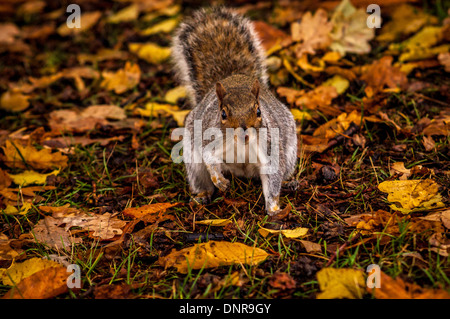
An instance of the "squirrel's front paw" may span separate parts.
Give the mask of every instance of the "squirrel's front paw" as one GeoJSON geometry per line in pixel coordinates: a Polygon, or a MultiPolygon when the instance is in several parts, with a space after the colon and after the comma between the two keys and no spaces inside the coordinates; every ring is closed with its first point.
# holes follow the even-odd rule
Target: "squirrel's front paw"
{"type": "Polygon", "coordinates": [[[228,189],[230,185],[230,181],[221,175],[215,175],[217,176],[212,176],[211,179],[213,183],[220,191],[224,192],[228,189]]]}
{"type": "Polygon", "coordinates": [[[191,203],[193,203],[197,205],[205,205],[210,203],[211,201],[211,197],[209,193],[205,192],[197,194],[196,195],[196,196],[192,198],[191,199],[191,203]]]}

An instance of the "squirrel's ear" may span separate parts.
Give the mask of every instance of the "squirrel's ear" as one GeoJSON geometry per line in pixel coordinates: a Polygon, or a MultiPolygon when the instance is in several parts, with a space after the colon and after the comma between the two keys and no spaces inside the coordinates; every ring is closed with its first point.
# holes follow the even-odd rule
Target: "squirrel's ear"
{"type": "Polygon", "coordinates": [[[251,92],[255,97],[257,99],[259,98],[260,84],[258,80],[256,78],[255,81],[253,83],[252,87],[251,92]]]}
{"type": "Polygon", "coordinates": [[[221,104],[223,101],[223,99],[226,93],[226,91],[223,85],[219,82],[217,82],[216,85],[216,93],[221,104]]]}

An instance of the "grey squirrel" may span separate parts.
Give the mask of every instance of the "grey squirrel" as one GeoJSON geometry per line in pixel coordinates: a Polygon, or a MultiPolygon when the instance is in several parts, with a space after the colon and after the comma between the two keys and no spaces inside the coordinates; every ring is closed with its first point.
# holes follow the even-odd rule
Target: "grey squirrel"
{"type": "Polygon", "coordinates": [[[297,139],[294,119],[288,108],[283,104],[269,91],[265,63],[265,53],[250,20],[228,8],[220,7],[199,9],[189,18],[182,22],[175,34],[172,46],[172,57],[177,77],[186,88],[192,109],[186,118],[185,125],[190,137],[194,136],[196,127],[200,127],[202,134],[216,128],[214,148],[203,139],[198,146],[191,138],[183,137],[183,156],[189,185],[195,201],[199,203],[209,203],[215,187],[225,192],[231,183],[224,175],[229,173],[239,176],[260,178],[265,199],[266,212],[270,215],[275,215],[279,210],[279,196],[283,181],[287,181],[292,175],[295,169],[297,154],[297,139]],[[189,160],[186,154],[200,154],[200,161],[189,160]],[[244,151],[244,160],[236,160],[244,151]],[[249,153],[254,155],[256,160],[250,160],[249,153]],[[269,169],[268,158],[271,158],[270,165],[277,164],[269,169]],[[233,135],[227,134],[235,130],[233,135]],[[222,136],[227,137],[221,141],[222,136]]]}

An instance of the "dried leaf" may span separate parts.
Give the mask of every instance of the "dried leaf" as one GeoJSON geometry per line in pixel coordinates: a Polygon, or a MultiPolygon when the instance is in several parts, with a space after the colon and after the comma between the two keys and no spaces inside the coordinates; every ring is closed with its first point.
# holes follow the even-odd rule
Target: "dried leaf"
{"type": "Polygon", "coordinates": [[[22,280],[14,287],[3,296],[3,299],[46,299],[55,297],[68,291],[67,279],[70,275],[65,267],[62,267],[52,267],[41,270],[22,280]]]}
{"type": "Polygon", "coordinates": [[[339,52],[343,57],[347,52],[352,53],[362,54],[370,52],[371,48],[368,42],[374,38],[375,32],[373,28],[367,28],[367,15],[365,10],[361,8],[357,9],[351,5],[350,0],[343,0],[334,11],[331,21],[333,25],[333,29],[329,36],[333,39],[333,41],[330,46],[331,50],[339,52]]]}
{"type": "Polygon", "coordinates": [[[54,171],[47,174],[44,174],[33,171],[27,170],[21,173],[17,174],[8,174],[10,178],[14,181],[15,184],[22,186],[27,186],[31,184],[35,184],[40,185],[47,183],[46,182],[47,177],[51,175],[58,175],[60,171],[60,169],[56,170],[54,170],[54,171]]]}
{"type": "Polygon", "coordinates": [[[116,72],[103,71],[102,74],[103,78],[104,78],[100,85],[102,87],[108,90],[113,90],[117,94],[122,94],[138,85],[140,81],[141,71],[138,64],[133,64],[129,62],[126,62],[124,69],[120,69],[116,72]]]}
{"type": "Polygon", "coordinates": [[[296,46],[296,54],[297,58],[301,58],[303,54],[315,54],[317,49],[326,49],[331,43],[330,32],[334,26],[328,20],[327,12],[322,9],[318,9],[313,16],[309,11],[305,13],[300,23],[296,22],[292,23],[291,28],[291,34],[294,42],[300,42],[296,46]]]}
{"type": "Polygon", "coordinates": [[[232,222],[230,219],[207,219],[198,221],[194,222],[197,224],[212,226],[225,226],[232,222]]]}
{"type": "Polygon", "coordinates": [[[263,237],[267,237],[269,235],[277,235],[281,234],[287,238],[300,238],[306,236],[307,232],[308,232],[308,228],[299,227],[294,229],[284,229],[280,230],[268,229],[263,227],[259,227],[258,231],[263,237]]]}
{"type": "Polygon", "coordinates": [[[20,112],[28,108],[29,105],[28,96],[21,93],[20,91],[16,90],[10,90],[12,91],[7,91],[3,93],[0,99],[0,108],[7,111],[12,112],[20,112]]]}
{"type": "Polygon", "coordinates": [[[393,203],[390,207],[405,214],[412,212],[428,210],[444,206],[441,195],[438,192],[439,186],[432,179],[428,179],[424,180],[409,180],[385,181],[378,185],[379,190],[389,194],[387,198],[389,202],[393,203]],[[400,203],[399,207],[394,203],[400,203]]]}
{"type": "Polygon", "coordinates": [[[322,268],[317,274],[317,279],[322,292],[317,295],[317,299],[340,299],[344,298],[349,299],[361,299],[364,293],[366,284],[363,272],[359,270],[350,269],[322,268]]]}
{"type": "Polygon", "coordinates": [[[64,168],[67,167],[68,157],[58,152],[51,153],[51,150],[47,149],[38,150],[31,145],[23,146],[17,141],[7,140],[3,149],[5,154],[2,158],[7,166],[13,168],[21,168],[25,169],[28,168],[26,164],[36,169],[50,169],[54,167],[64,168]]]}
{"type": "Polygon", "coordinates": [[[415,284],[408,283],[403,281],[400,277],[394,279],[381,271],[380,274],[380,278],[381,284],[380,288],[372,288],[374,289],[367,288],[368,291],[374,294],[375,298],[380,299],[450,299],[450,294],[442,289],[429,289],[423,288],[415,284]]]}
{"type": "Polygon", "coordinates": [[[82,243],[82,239],[73,237],[70,232],[59,226],[62,223],[58,220],[50,216],[46,216],[45,218],[40,220],[34,227],[31,232],[36,240],[37,242],[48,245],[51,248],[59,250],[64,249],[69,250],[71,246],[75,244],[82,243]]]}
{"type": "Polygon", "coordinates": [[[84,32],[87,31],[95,25],[100,18],[102,14],[100,11],[94,11],[92,12],[88,12],[82,13],[80,17],[81,23],[81,24],[80,28],[69,28],[66,22],[66,21],[58,27],[57,32],[59,35],[64,36],[76,35],[84,32]]]}
{"type": "Polygon", "coordinates": [[[129,6],[124,8],[116,13],[108,17],[106,21],[110,23],[117,23],[133,21],[137,19],[139,15],[140,11],[139,6],[138,4],[133,4],[129,6]]]}
{"type": "Polygon", "coordinates": [[[141,31],[140,34],[146,36],[156,34],[165,33],[169,33],[173,31],[179,23],[179,18],[171,18],[163,21],[141,31]]]}
{"type": "Polygon", "coordinates": [[[180,110],[178,106],[176,106],[169,104],[161,104],[154,102],[150,102],[146,104],[144,109],[139,108],[134,111],[141,116],[150,117],[156,117],[161,114],[163,115],[170,114],[181,128],[184,124],[185,117],[189,114],[190,110],[180,110]]]}
{"type": "Polygon", "coordinates": [[[129,48],[130,52],[134,53],[140,58],[152,64],[160,64],[165,61],[169,59],[171,53],[171,49],[167,47],[162,47],[154,43],[130,43],[129,48]]]}
{"type": "Polygon", "coordinates": [[[237,242],[232,243],[220,241],[208,241],[210,242],[193,245],[194,246],[177,251],[174,250],[168,255],[159,259],[159,264],[164,267],[176,267],[178,272],[183,273],[187,273],[189,269],[214,268],[222,266],[237,264],[246,264],[254,266],[258,264],[267,258],[268,254],[263,250],[255,247],[251,247],[237,242]]]}
{"type": "Polygon", "coordinates": [[[0,279],[4,285],[13,286],[21,281],[26,278],[37,272],[47,268],[60,267],[59,263],[49,260],[38,258],[35,257],[20,263],[14,263],[7,269],[3,269],[3,271],[0,275],[0,279]]]}

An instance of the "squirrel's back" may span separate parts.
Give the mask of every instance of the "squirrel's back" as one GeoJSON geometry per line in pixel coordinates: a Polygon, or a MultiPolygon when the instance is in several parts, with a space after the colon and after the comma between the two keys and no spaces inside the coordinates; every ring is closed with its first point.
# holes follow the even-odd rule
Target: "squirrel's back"
{"type": "Polygon", "coordinates": [[[264,62],[265,58],[265,53],[255,32],[251,21],[227,8],[217,7],[197,10],[192,16],[181,24],[174,37],[172,49],[172,55],[178,76],[182,83],[187,89],[193,107],[200,102],[203,98],[217,82],[235,74],[242,74],[259,79],[261,85],[267,87],[267,76],[264,62]]]}

